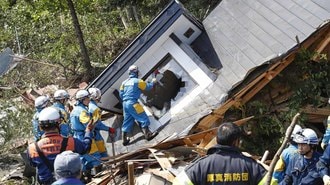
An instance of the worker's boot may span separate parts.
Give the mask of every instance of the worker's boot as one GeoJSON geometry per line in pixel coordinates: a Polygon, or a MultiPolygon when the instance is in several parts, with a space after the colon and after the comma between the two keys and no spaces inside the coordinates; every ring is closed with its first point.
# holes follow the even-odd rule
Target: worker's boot
{"type": "Polygon", "coordinates": [[[126,132],[122,132],[122,142],[124,146],[128,145],[130,141],[129,136],[128,138],[128,133],[126,132]]]}
{"type": "Polygon", "coordinates": [[[142,131],[145,137],[145,139],[149,141],[153,139],[157,134],[158,133],[152,133],[149,129],[148,127],[144,127],[146,128],[142,128],[142,131]]]}

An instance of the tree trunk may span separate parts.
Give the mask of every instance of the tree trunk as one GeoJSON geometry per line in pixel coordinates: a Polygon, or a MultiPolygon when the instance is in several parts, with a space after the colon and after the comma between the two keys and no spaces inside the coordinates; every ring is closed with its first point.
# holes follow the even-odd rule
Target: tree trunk
{"type": "Polygon", "coordinates": [[[127,28],[128,30],[129,24],[126,17],[125,16],[121,8],[119,7],[117,7],[118,11],[119,11],[121,20],[126,30],[127,28]]]}
{"type": "Polygon", "coordinates": [[[140,20],[136,9],[136,6],[132,6],[133,13],[135,20],[140,28],[141,28],[140,20]]]}
{"type": "Polygon", "coordinates": [[[90,62],[90,60],[87,49],[85,45],[84,39],[83,36],[77,15],[72,0],[67,0],[67,3],[70,10],[70,12],[75,30],[78,40],[81,52],[83,59],[83,65],[85,69],[85,76],[84,80],[89,81],[92,79],[93,75],[92,71],[94,70],[90,62]]]}

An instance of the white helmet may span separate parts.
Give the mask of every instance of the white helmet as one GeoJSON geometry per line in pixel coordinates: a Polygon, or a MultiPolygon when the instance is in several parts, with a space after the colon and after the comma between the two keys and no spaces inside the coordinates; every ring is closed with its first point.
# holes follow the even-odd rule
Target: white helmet
{"type": "Polygon", "coordinates": [[[69,95],[67,91],[62,89],[60,90],[55,91],[54,95],[54,99],[56,100],[69,99],[70,96],[69,95]]]}
{"type": "Polygon", "coordinates": [[[137,66],[135,65],[131,65],[128,70],[129,74],[134,73],[138,73],[139,71],[137,66]]]}
{"type": "Polygon", "coordinates": [[[89,97],[90,95],[88,91],[83,89],[84,90],[80,90],[76,93],[76,97],[75,95],[76,100],[83,100],[85,98],[89,97]]]}
{"type": "Polygon", "coordinates": [[[301,133],[297,133],[293,139],[296,143],[301,144],[305,144],[318,145],[318,139],[317,135],[314,130],[313,130],[309,128],[304,128],[306,129],[302,129],[301,133]]]}
{"type": "MultiPolygon", "coordinates": [[[[299,125],[295,125],[295,126],[291,134],[290,138],[292,139],[296,136],[294,135],[301,133],[302,129],[303,128],[299,125]]],[[[288,133],[288,130],[287,131],[288,133]]]]}
{"type": "Polygon", "coordinates": [[[89,88],[88,91],[92,99],[96,100],[100,99],[102,94],[101,93],[100,89],[96,88],[89,88]]]}
{"type": "Polygon", "coordinates": [[[35,100],[35,107],[38,109],[45,108],[49,102],[49,97],[45,95],[44,95],[37,97],[35,100]]]}
{"type": "Polygon", "coordinates": [[[39,117],[39,125],[42,127],[49,127],[56,126],[56,124],[60,123],[60,111],[53,107],[47,107],[40,112],[39,117]]]}

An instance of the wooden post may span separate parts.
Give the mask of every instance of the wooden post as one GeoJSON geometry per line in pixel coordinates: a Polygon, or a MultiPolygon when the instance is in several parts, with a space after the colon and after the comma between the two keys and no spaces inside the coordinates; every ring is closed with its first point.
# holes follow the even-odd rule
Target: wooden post
{"type": "Polygon", "coordinates": [[[300,113],[298,113],[293,117],[292,121],[285,134],[285,136],[284,140],[282,144],[276,153],[270,165],[267,178],[266,183],[265,185],[270,185],[271,183],[272,175],[276,164],[278,160],[279,159],[282,152],[286,146],[290,139],[290,137],[295,126],[298,118],[300,115],[300,113]]]}
{"type": "Polygon", "coordinates": [[[134,163],[131,161],[129,161],[128,164],[128,185],[134,185],[134,163]]]}

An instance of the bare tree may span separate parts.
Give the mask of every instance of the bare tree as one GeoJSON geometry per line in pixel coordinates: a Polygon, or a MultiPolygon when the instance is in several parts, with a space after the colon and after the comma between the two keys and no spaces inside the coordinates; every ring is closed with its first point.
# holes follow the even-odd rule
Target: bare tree
{"type": "Polygon", "coordinates": [[[67,3],[70,10],[70,12],[75,30],[78,40],[82,56],[83,60],[83,65],[85,69],[85,71],[84,80],[88,81],[92,79],[93,77],[93,73],[94,69],[91,64],[87,49],[84,40],[83,33],[82,33],[78,18],[77,17],[77,16],[74,5],[72,1],[73,0],[67,0],[67,3]]]}

